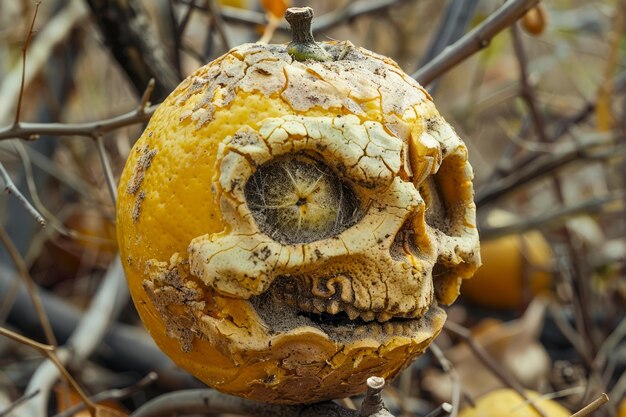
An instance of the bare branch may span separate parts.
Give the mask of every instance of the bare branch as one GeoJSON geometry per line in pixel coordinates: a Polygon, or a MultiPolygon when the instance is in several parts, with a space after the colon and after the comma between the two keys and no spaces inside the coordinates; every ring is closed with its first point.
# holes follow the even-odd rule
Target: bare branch
{"type": "Polygon", "coordinates": [[[421,84],[427,85],[458,64],[482,49],[488,46],[492,38],[502,31],[510,26],[520,18],[531,8],[537,4],[540,0],[508,0],[505,4],[478,26],[446,49],[428,64],[421,68],[411,75],[421,84]]]}
{"type": "Polygon", "coordinates": [[[92,137],[95,135],[101,135],[119,128],[131,125],[146,122],[152,115],[159,105],[153,105],[148,107],[143,111],[133,110],[127,113],[107,119],[83,123],[26,123],[22,122],[15,126],[0,128],[0,140],[18,138],[26,140],[34,140],[42,135],[65,136],[77,136],[92,137]]]}
{"type": "Polygon", "coordinates": [[[13,124],[17,125],[19,122],[22,102],[25,85],[26,71],[26,60],[28,47],[32,38],[34,26],[41,1],[40,1],[35,4],[35,9],[27,35],[22,50],[22,68],[20,86],[18,100],[14,122],[13,124]]]}
{"type": "Polygon", "coordinates": [[[28,394],[26,394],[22,396],[15,401],[6,408],[4,410],[0,411],[0,417],[4,417],[9,416],[14,409],[23,403],[29,400],[39,394],[39,390],[38,390],[28,394]]]}
{"type": "Polygon", "coordinates": [[[151,78],[156,78],[155,92],[157,99],[162,100],[179,84],[181,78],[174,66],[168,59],[167,53],[150,26],[148,18],[138,0],[115,1],[111,0],[86,0],[90,7],[114,57],[124,70],[138,93],[142,91],[151,78]]]}
{"type": "Polygon", "coordinates": [[[51,345],[46,345],[38,342],[7,329],[0,327],[0,335],[7,337],[22,344],[30,347],[36,350],[49,359],[63,376],[65,380],[69,383],[74,391],[81,397],[92,417],[96,417],[95,412],[95,406],[86,395],[80,386],[67,370],[57,356],[55,352],[55,346],[51,345]]]}
{"type": "Polygon", "coordinates": [[[447,320],[443,328],[456,335],[464,340],[468,345],[474,354],[484,365],[508,387],[514,390],[527,401],[529,402],[531,407],[542,417],[546,417],[546,415],[527,395],[522,386],[502,369],[488,353],[472,336],[469,330],[456,323],[447,320]]]}
{"type": "Polygon", "coordinates": [[[597,212],[610,203],[617,201],[624,197],[622,193],[615,193],[615,194],[588,200],[571,206],[567,206],[556,210],[544,213],[536,217],[506,226],[487,228],[481,229],[481,239],[488,240],[512,234],[520,234],[530,230],[539,229],[544,230],[561,225],[569,218],[582,214],[589,214],[597,212]]]}
{"type": "Polygon", "coordinates": [[[96,143],[97,149],[103,169],[105,176],[106,181],[114,206],[116,203],[117,195],[117,191],[114,177],[109,159],[104,146],[103,136],[101,135],[95,135],[94,139],[96,143]]]}
{"type": "MultiPolygon", "coordinates": [[[[368,0],[366,1],[353,1],[346,3],[346,6],[337,10],[316,17],[312,24],[312,30],[314,34],[322,32],[361,16],[377,13],[394,6],[411,1],[409,0],[368,0]]],[[[268,20],[266,14],[250,10],[237,8],[226,6],[221,6],[221,14],[224,20],[236,23],[240,23],[251,26],[268,24],[268,20]]],[[[195,4],[195,0],[185,0],[180,3],[202,10],[207,11],[207,7],[195,4]]],[[[276,29],[285,32],[289,32],[289,26],[283,21],[278,24],[276,29]]]]}
{"type": "Polygon", "coordinates": [[[562,147],[560,152],[554,152],[551,154],[541,154],[525,165],[519,167],[509,175],[496,181],[491,182],[485,187],[477,191],[475,200],[477,207],[481,207],[495,201],[532,182],[544,177],[569,164],[595,158],[605,158],[610,157],[615,154],[616,149],[611,149],[607,152],[599,155],[594,155],[591,151],[592,148],[605,145],[614,140],[612,135],[601,134],[592,136],[578,144],[571,143],[571,145],[562,147]]]}
{"type": "Polygon", "coordinates": [[[450,415],[454,409],[452,405],[449,403],[444,402],[439,406],[424,417],[442,417],[450,415]]]}
{"type": "MultiPolygon", "coordinates": [[[[109,267],[106,274],[95,295],[87,311],[82,315],[81,320],[68,341],[66,346],[57,350],[57,357],[60,363],[64,363],[70,360],[75,365],[86,359],[96,348],[106,334],[111,324],[126,304],[128,297],[128,292],[119,257],[116,257],[109,267]]],[[[25,405],[32,416],[46,416],[45,412],[51,387],[59,376],[57,369],[49,362],[44,362],[37,370],[29,382],[25,392],[31,392],[39,388],[42,394],[25,405]]]]}
{"type": "MultiPolygon", "coordinates": [[[[158,376],[156,372],[151,372],[143,378],[129,387],[104,391],[90,397],[90,400],[95,403],[99,403],[108,400],[122,400],[140,391],[157,380],[158,376]]],[[[66,409],[62,412],[52,417],[71,417],[75,415],[86,407],[84,403],[80,403],[66,409]]]]}
{"type": "Polygon", "coordinates": [[[46,221],[43,217],[30,203],[20,191],[19,191],[10,177],[3,164],[0,161],[0,176],[3,180],[5,184],[5,190],[8,194],[12,194],[23,206],[27,211],[42,227],[46,227],[46,221]]]}
{"type": "Polygon", "coordinates": [[[460,378],[456,370],[453,365],[440,348],[434,343],[429,347],[432,352],[446,374],[450,377],[452,387],[451,410],[444,406],[446,403],[442,404],[438,409],[434,410],[431,414],[442,415],[441,411],[446,412],[452,417],[456,417],[459,412],[461,396],[460,378]]]}
{"type": "Polygon", "coordinates": [[[597,398],[578,412],[574,413],[571,417],[586,417],[590,415],[598,409],[609,401],[609,398],[605,392],[597,398]]]}
{"type": "Polygon", "coordinates": [[[144,404],[133,413],[131,417],[168,417],[174,414],[211,413],[223,413],[253,415],[259,417],[287,417],[304,416],[327,417],[360,417],[360,412],[344,408],[333,402],[327,402],[308,405],[302,405],[294,406],[265,404],[221,393],[211,389],[196,389],[194,390],[181,390],[160,396],[144,404]]]}
{"type": "Polygon", "coordinates": [[[18,272],[22,279],[27,290],[32,303],[38,316],[48,343],[53,346],[57,345],[56,339],[48,318],[43,307],[42,303],[36,288],[36,285],[29,273],[23,258],[18,251],[10,237],[6,232],[4,227],[0,226],[0,240],[6,249],[13,261],[18,272]]]}
{"type": "Polygon", "coordinates": [[[520,95],[526,104],[530,112],[531,117],[535,126],[537,136],[540,142],[545,143],[549,141],[546,133],[545,122],[542,115],[539,110],[535,91],[529,80],[529,76],[527,66],[528,59],[523,46],[517,23],[514,23],[511,27],[512,40],[515,53],[517,60],[520,73],[520,95]]]}
{"type": "Polygon", "coordinates": [[[38,32],[38,36],[30,45],[26,57],[29,64],[25,70],[24,77],[22,77],[22,68],[15,67],[3,79],[0,88],[0,123],[7,123],[20,96],[22,78],[25,86],[41,71],[56,46],[65,40],[72,29],[86,17],[87,10],[81,0],[70,0],[66,6],[47,22],[45,26],[38,32]]]}
{"type": "MultiPolygon", "coordinates": [[[[444,14],[435,33],[431,37],[430,43],[424,54],[420,59],[420,66],[426,65],[447,47],[462,37],[466,30],[474,15],[478,0],[453,0],[448,3],[444,14]]],[[[428,85],[428,92],[432,95],[434,95],[438,85],[436,81],[428,85]]]]}
{"type": "Polygon", "coordinates": [[[221,40],[223,46],[226,50],[230,50],[231,46],[230,42],[226,33],[224,21],[220,12],[220,7],[215,0],[206,0],[207,9],[210,13],[210,17],[213,23],[212,29],[215,28],[221,40]]]}

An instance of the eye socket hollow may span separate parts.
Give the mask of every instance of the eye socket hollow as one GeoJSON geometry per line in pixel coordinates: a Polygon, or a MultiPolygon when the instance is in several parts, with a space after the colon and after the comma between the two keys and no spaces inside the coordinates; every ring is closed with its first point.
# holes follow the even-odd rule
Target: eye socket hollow
{"type": "Polygon", "coordinates": [[[277,158],[264,164],[249,178],[244,187],[244,192],[247,204],[260,230],[275,240],[285,244],[309,243],[335,236],[358,222],[362,216],[361,203],[349,183],[342,179],[323,163],[306,155],[299,154],[277,158]]]}

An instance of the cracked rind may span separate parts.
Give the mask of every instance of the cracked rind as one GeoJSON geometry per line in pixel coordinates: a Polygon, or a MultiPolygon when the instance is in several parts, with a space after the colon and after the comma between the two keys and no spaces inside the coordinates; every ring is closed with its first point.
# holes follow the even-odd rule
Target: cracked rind
{"type": "Polygon", "coordinates": [[[245,127],[219,145],[214,187],[225,219],[232,227],[228,234],[206,235],[193,239],[188,249],[191,273],[223,295],[238,298],[247,298],[264,293],[277,276],[305,276],[314,281],[324,277],[349,276],[352,284],[352,304],[358,311],[390,316],[417,317],[423,315],[433,301],[432,269],[436,259],[436,241],[423,246],[419,254],[394,257],[390,250],[395,237],[405,222],[414,219],[423,224],[424,203],[413,183],[400,179],[402,141],[386,132],[381,123],[369,121],[361,122],[357,116],[329,117],[288,116],[281,118],[269,118],[264,121],[257,132],[245,127]],[[346,180],[352,183],[362,205],[367,208],[365,215],[356,224],[331,238],[302,244],[283,245],[260,231],[245,200],[244,185],[255,168],[277,157],[313,151],[346,180]]]}
{"type": "MultiPolygon", "coordinates": [[[[390,378],[422,352],[443,326],[445,314],[435,306],[428,311],[423,329],[411,337],[386,336],[379,339],[355,337],[351,343],[338,343],[324,337],[319,329],[297,328],[290,333],[263,339],[267,329],[247,300],[231,296],[245,287],[240,296],[250,296],[269,286],[271,278],[250,282],[240,278],[232,282],[203,288],[203,299],[185,301],[185,279],[201,288],[204,283],[223,279],[204,272],[200,256],[193,263],[200,277],[190,275],[186,259],[171,255],[184,253],[198,243],[240,234],[247,226],[229,223],[246,215],[240,196],[231,201],[215,170],[228,171],[228,163],[243,167],[243,162],[226,150],[239,140],[238,148],[248,159],[249,171],[229,173],[240,176],[242,181],[255,170],[253,161],[271,150],[244,141],[257,135],[273,145],[272,153],[289,152],[298,140],[316,141],[315,124],[301,121],[316,119],[337,138],[354,137],[353,151],[363,153],[362,136],[347,131],[369,125],[394,146],[392,155],[382,157],[387,148],[369,139],[371,165],[351,169],[352,183],[367,197],[390,191],[386,198],[398,202],[384,208],[395,226],[408,204],[417,214],[421,206],[427,218],[437,205],[432,197],[423,203],[414,191],[401,195],[412,183],[422,194],[443,194],[446,228],[418,220],[420,216],[409,216],[415,244],[438,263],[431,288],[439,302],[450,303],[457,297],[460,278],[469,278],[480,263],[472,197],[471,172],[465,147],[437,111],[427,93],[391,60],[347,43],[326,43],[324,47],[337,59],[333,62],[294,62],[283,45],[243,45],[203,67],[187,79],[160,105],[131,154],[121,178],[117,209],[118,240],[131,293],[144,324],[161,349],[178,364],[208,384],[220,390],[267,402],[298,403],[319,401],[364,392],[366,377],[374,375],[390,378]],[[177,284],[167,272],[175,266],[181,280],[177,284]],[[182,312],[193,316],[186,321],[171,316],[182,312]],[[372,181],[374,171],[380,173],[381,182],[372,181]],[[141,181],[137,180],[135,167],[141,170],[141,181]],[[210,184],[218,183],[214,193],[210,184]]],[[[326,249],[332,254],[362,251],[371,234],[365,240],[344,242],[326,249]]],[[[309,259],[310,255],[283,250],[277,260],[293,267],[296,258],[309,259]]],[[[342,154],[348,161],[354,153],[343,149],[329,150],[315,149],[316,154],[342,154]]],[[[231,248],[250,249],[258,233],[251,227],[251,240],[239,242],[231,248]]],[[[350,262],[336,258],[335,265],[357,265],[359,257],[350,262]]],[[[406,240],[393,245],[406,254],[406,240]]],[[[379,308],[379,300],[363,303],[379,308]]],[[[381,224],[369,224],[375,230],[381,224]]]]}
{"type": "MultiPolygon", "coordinates": [[[[412,359],[424,351],[440,331],[445,320],[445,312],[434,305],[422,318],[417,329],[409,336],[379,337],[368,335],[342,343],[331,340],[321,329],[311,326],[299,326],[286,332],[275,333],[263,324],[250,304],[204,294],[188,270],[186,261],[176,253],[169,262],[150,263],[143,286],[164,319],[168,336],[179,341],[181,350],[187,354],[197,354],[190,341],[208,343],[224,357],[228,357],[243,372],[219,378],[196,375],[206,383],[218,389],[245,397],[262,399],[267,402],[296,403],[317,401],[321,398],[336,398],[358,394],[364,390],[363,383],[370,376],[375,374],[389,379],[410,363],[412,359]],[[240,379],[245,376],[245,383],[240,379]]],[[[211,360],[206,356],[205,363],[211,360]]]]}

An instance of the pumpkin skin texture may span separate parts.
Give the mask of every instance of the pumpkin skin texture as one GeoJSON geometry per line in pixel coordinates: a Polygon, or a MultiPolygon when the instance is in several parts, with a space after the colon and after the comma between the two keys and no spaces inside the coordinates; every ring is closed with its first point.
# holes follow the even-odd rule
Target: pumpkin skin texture
{"type": "Polygon", "coordinates": [[[321,43],[334,60],[327,62],[293,60],[284,45],[242,44],[191,75],[160,105],[132,151],[120,180],[117,208],[118,241],[130,291],[142,321],[160,348],[184,369],[220,391],[270,403],[309,403],[363,393],[368,376],[393,377],[426,349],[444,325],[445,313],[438,305],[454,302],[462,279],[471,277],[480,263],[471,170],[464,144],[438,113],[429,95],[391,60],[345,42],[321,43]]]}

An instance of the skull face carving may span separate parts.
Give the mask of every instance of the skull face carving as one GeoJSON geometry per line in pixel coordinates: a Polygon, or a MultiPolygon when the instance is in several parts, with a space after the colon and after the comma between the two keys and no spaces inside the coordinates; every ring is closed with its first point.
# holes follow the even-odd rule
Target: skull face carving
{"type": "Polygon", "coordinates": [[[135,147],[122,176],[118,204],[118,238],[131,293],[144,323],[157,343],[176,363],[219,390],[267,402],[301,403],[348,396],[364,391],[367,376],[393,377],[427,347],[443,326],[445,314],[438,304],[449,304],[457,297],[461,279],[470,277],[480,263],[471,180],[466,148],[449,125],[440,117],[426,92],[388,59],[345,43],[325,44],[333,62],[294,61],[280,45],[242,45],[190,76],[160,107],[135,147]]]}

